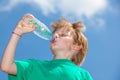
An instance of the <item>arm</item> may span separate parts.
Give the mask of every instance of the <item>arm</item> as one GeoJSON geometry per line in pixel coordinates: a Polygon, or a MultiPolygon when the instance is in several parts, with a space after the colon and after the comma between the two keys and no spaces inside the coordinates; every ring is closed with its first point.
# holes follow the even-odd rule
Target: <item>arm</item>
{"type": "Polygon", "coordinates": [[[19,22],[16,27],[14,31],[12,32],[14,32],[11,37],[6,48],[4,52],[0,66],[1,70],[9,74],[17,75],[15,74],[17,73],[16,64],[14,62],[14,58],[16,47],[20,39],[20,35],[21,36],[26,33],[34,31],[36,28],[32,26],[34,25],[30,23],[26,23],[25,20],[31,18],[33,18],[33,16],[29,15],[25,15],[19,22]]]}

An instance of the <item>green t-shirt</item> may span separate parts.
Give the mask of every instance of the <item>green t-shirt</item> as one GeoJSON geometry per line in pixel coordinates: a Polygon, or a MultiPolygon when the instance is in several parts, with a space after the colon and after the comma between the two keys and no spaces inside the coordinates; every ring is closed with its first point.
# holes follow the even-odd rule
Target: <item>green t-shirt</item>
{"type": "Polygon", "coordinates": [[[92,79],[89,73],[85,70],[81,68],[75,64],[71,61],[67,59],[57,59],[49,61],[41,60],[40,60],[28,59],[30,60],[19,61],[15,61],[15,62],[17,66],[17,75],[13,75],[9,74],[8,77],[9,80],[92,80],[92,79]]]}

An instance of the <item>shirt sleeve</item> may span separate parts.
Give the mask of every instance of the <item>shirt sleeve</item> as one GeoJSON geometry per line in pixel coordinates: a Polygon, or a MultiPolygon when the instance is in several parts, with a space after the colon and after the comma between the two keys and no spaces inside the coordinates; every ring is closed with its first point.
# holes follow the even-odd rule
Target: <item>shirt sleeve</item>
{"type": "MultiPolygon", "coordinates": [[[[8,80],[24,80],[25,72],[27,70],[31,68],[32,67],[31,64],[30,60],[25,60],[23,61],[14,61],[16,65],[17,69],[17,74],[16,75],[8,74],[8,80]]],[[[26,76],[27,76],[27,75],[26,74],[26,76]]]]}
{"type": "Polygon", "coordinates": [[[93,80],[89,72],[86,72],[86,80],[93,80]]]}

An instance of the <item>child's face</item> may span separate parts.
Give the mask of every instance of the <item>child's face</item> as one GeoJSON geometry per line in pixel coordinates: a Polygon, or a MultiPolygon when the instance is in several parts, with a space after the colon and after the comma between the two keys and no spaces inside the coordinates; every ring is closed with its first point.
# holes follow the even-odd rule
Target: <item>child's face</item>
{"type": "Polygon", "coordinates": [[[70,31],[67,31],[64,27],[62,28],[61,28],[57,30],[53,33],[54,38],[55,36],[55,41],[53,42],[51,42],[51,48],[53,52],[56,51],[62,50],[69,51],[70,51],[74,42],[73,37],[73,36],[70,31]]]}

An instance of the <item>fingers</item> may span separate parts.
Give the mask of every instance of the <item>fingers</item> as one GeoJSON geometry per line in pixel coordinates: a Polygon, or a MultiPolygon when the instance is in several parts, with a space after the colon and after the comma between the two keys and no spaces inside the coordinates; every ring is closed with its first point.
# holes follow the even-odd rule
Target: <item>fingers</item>
{"type": "Polygon", "coordinates": [[[27,14],[23,16],[22,20],[27,23],[31,23],[29,21],[30,19],[34,19],[34,16],[30,14],[27,14]]]}
{"type": "Polygon", "coordinates": [[[21,19],[17,25],[16,29],[17,29],[21,30],[21,34],[22,34],[34,31],[35,29],[36,31],[36,28],[33,23],[31,23],[30,24],[29,19],[33,19],[35,17],[30,14],[25,14],[27,15],[24,15],[22,19],[21,19]]]}
{"type": "Polygon", "coordinates": [[[28,20],[36,18],[31,14],[25,14],[23,18],[22,19],[23,23],[23,27],[28,27],[34,29],[32,30],[36,30],[36,26],[35,28],[34,24],[30,23],[28,20]]]}
{"type": "Polygon", "coordinates": [[[25,14],[21,20],[20,20],[18,24],[21,25],[18,27],[33,27],[33,24],[29,22],[29,20],[34,18],[34,16],[30,14],[26,14],[26,16],[25,14]]]}
{"type": "Polygon", "coordinates": [[[32,23],[27,23],[23,21],[22,23],[22,27],[29,27],[30,28],[34,26],[32,23]]]}
{"type": "Polygon", "coordinates": [[[27,21],[29,20],[27,19],[33,19],[35,17],[33,15],[29,14],[25,14],[22,19],[22,20],[26,22],[27,21]]]}

